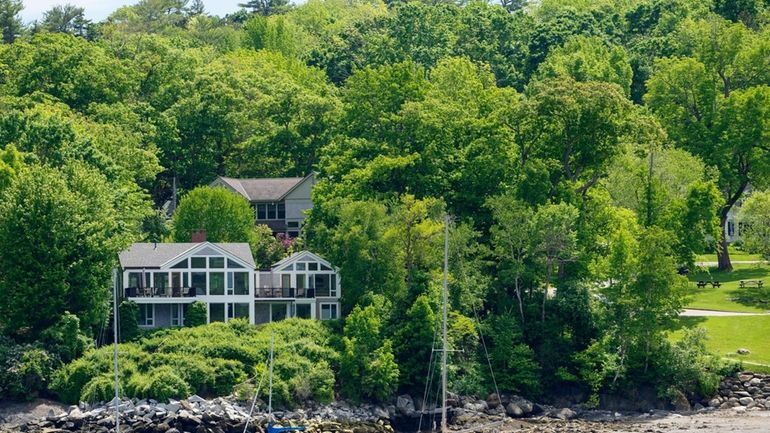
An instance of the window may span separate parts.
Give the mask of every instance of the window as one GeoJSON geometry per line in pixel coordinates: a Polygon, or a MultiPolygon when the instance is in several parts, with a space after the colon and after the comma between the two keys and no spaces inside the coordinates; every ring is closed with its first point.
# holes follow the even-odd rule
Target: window
{"type": "Polygon", "coordinates": [[[331,292],[330,279],[331,275],[327,274],[317,274],[313,276],[315,281],[314,281],[316,292],[316,296],[322,297],[325,296],[331,296],[331,292]]]}
{"type": "Polygon", "coordinates": [[[183,324],[182,314],[183,306],[182,304],[171,304],[171,326],[182,326],[183,324]]]}
{"type": "Polygon", "coordinates": [[[172,268],[177,269],[183,269],[188,267],[188,261],[189,260],[185,259],[181,261],[172,266],[172,268]]]}
{"type": "Polygon", "coordinates": [[[158,272],[154,273],[154,287],[159,288],[165,288],[169,287],[169,278],[168,273],[164,272],[161,273],[158,272]]]}
{"type": "Polygon", "coordinates": [[[140,315],[139,322],[139,326],[145,326],[149,327],[154,326],[154,304],[139,304],[139,309],[140,315]]]}
{"type": "Polygon", "coordinates": [[[223,257],[210,257],[209,260],[209,267],[212,268],[220,269],[225,267],[225,258],[223,257]]]}
{"type": "Polygon", "coordinates": [[[209,323],[218,322],[225,322],[225,303],[213,303],[209,305],[209,323]]]}
{"type": "Polygon", "coordinates": [[[225,281],[225,276],[223,272],[210,272],[209,275],[209,295],[224,295],[225,281]]]}
{"type": "Polygon", "coordinates": [[[314,271],[318,270],[318,263],[316,262],[310,262],[312,263],[308,263],[308,269],[312,271],[314,271]]]}
{"type": "Polygon", "coordinates": [[[271,321],[275,322],[276,321],[280,321],[286,318],[287,308],[287,304],[282,303],[280,304],[271,304],[271,321]]]}
{"type": "Polygon", "coordinates": [[[732,221],[728,221],[727,226],[728,224],[727,228],[728,236],[734,236],[734,222],[732,221]]]}
{"type": "Polygon", "coordinates": [[[141,281],[141,273],[135,272],[130,272],[128,275],[128,282],[127,287],[140,287],[142,286],[141,281]]]}
{"type": "Polygon", "coordinates": [[[227,261],[227,267],[230,268],[245,268],[236,262],[228,258],[227,261]]]}
{"type": "Polygon", "coordinates": [[[257,220],[270,220],[285,219],[285,203],[281,202],[277,203],[259,203],[256,205],[257,213],[257,220]]]}
{"type": "Polygon", "coordinates": [[[287,223],[287,227],[292,228],[299,228],[299,222],[297,221],[288,221],[287,223]]]}
{"type": "Polygon", "coordinates": [[[296,263],[296,268],[298,271],[302,271],[306,270],[306,264],[304,263],[296,263]]]}
{"type": "Polygon", "coordinates": [[[233,308],[234,309],[233,314],[234,312],[233,318],[242,318],[249,319],[249,303],[235,303],[233,308]]]}
{"type": "Polygon", "coordinates": [[[296,304],[295,307],[295,312],[294,316],[298,318],[303,318],[307,319],[311,318],[311,305],[309,304],[296,304]]]}
{"type": "Polygon", "coordinates": [[[321,304],[321,320],[338,319],[338,309],[337,304],[321,304]]]}
{"type": "Polygon", "coordinates": [[[291,286],[291,275],[289,274],[281,274],[281,287],[284,288],[290,288],[291,286]]]}
{"type": "Polygon", "coordinates": [[[330,271],[331,269],[331,268],[322,263],[320,265],[320,269],[323,270],[325,270],[330,271]]]}
{"type": "Polygon", "coordinates": [[[248,272],[235,272],[230,274],[234,275],[233,287],[235,295],[248,295],[249,291],[248,282],[248,272]]]}
{"type": "Polygon", "coordinates": [[[206,258],[204,257],[193,257],[189,260],[191,260],[191,266],[192,268],[201,269],[205,269],[206,267],[206,258]]]}
{"type": "Polygon", "coordinates": [[[305,287],[306,275],[304,274],[297,274],[296,277],[296,283],[297,289],[304,289],[305,287]]]}
{"type": "Polygon", "coordinates": [[[206,272],[192,272],[191,275],[192,284],[192,288],[195,289],[194,294],[197,295],[206,295],[206,272]]]}

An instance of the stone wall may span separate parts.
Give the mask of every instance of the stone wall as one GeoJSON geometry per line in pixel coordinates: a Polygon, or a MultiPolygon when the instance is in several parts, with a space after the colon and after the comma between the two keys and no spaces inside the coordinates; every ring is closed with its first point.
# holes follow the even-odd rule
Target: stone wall
{"type": "Polygon", "coordinates": [[[732,377],[728,377],[721,381],[719,388],[718,395],[712,398],[708,403],[708,406],[723,409],[734,408],[738,410],[755,409],[770,409],[770,375],[744,372],[732,377]]]}

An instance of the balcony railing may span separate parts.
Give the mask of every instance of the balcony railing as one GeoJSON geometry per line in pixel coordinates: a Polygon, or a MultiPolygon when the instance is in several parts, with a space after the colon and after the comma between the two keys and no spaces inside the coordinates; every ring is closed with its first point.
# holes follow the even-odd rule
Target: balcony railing
{"type": "Polygon", "coordinates": [[[315,298],[315,289],[311,288],[286,288],[262,287],[256,289],[255,296],[257,298],[315,298]]]}
{"type": "Polygon", "coordinates": [[[205,288],[185,287],[127,287],[125,290],[125,297],[142,297],[165,298],[175,298],[194,297],[198,295],[205,295],[205,288]]]}

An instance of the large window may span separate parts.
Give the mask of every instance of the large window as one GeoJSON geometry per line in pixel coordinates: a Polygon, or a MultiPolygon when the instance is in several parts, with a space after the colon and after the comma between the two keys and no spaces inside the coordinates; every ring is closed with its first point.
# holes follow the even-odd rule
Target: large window
{"type": "Polygon", "coordinates": [[[139,304],[139,311],[140,315],[139,320],[139,326],[145,326],[149,327],[154,326],[154,304],[139,304]]]}
{"type": "Polygon", "coordinates": [[[309,319],[311,318],[311,305],[309,304],[295,304],[294,309],[294,316],[298,318],[302,318],[309,319]]]}
{"type": "Polygon", "coordinates": [[[271,321],[275,322],[276,321],[280,321],[285,319],[287,314],[287,304],[283,303],[279,304],[275,303],[271,305],[271,321]]]}
{"type": "Polygon", "coordinates": [[[320,307],[321,309],[321,320],[338,319],[338,308],[337,304],[324,304],[322,303],[320,307]]]}
{"type": "Polygon", "coordinates": [[[206,295],[206,272],[191,272],[192,287],[196,295],[206,295]]]}
{"type": "Polygon", "coordinates": [[[128,282],[127,287],[142,287],[141,280],[141,273],[137,272],[132,272],[128,273],[128,282]]]}
{"type": "Polygon", "coordinates": [[[259,203],[256,205],[257,213],[257,220],[278,220],[285,219],[285,203],[280,202],[278,203],[259,203]]]}
{"type": "Polygon", "coordinates": [[[171,304],[171,326],[183,326],[183,304],[171,304]]]}
{"type": "Polygon", "coordinates": [[[153,277],[154,285],[154,287],[159,288],[165,288],[169,287],[169,278],[168,273],[164,272],[156,272],[153,277]]]}
{"type": "Polygon", "coordinates": [[[209,295],[225,295],[225,276],[224,272],[210,272],[209,275],[209,295]]]}
{"type": "Polygon", "coordinates": [[[233,313],[232,318],[240,318],[249,319],[249,303],[236,303],[231,305],[233,306],[233,313]]]}
{"type": "Polygon", "coordinates": [[[209,306],[209,311],[210,323],[217,322],[225,322],[225,303],[210,303],[209,306]]]}
{"type": "Polygon", "coordinates": [[[249,291],[248,282],[248,272],[234,272],[230,273],[233,277],[233,287],[235,295],[248,295],[248,289],[249,291]]]}

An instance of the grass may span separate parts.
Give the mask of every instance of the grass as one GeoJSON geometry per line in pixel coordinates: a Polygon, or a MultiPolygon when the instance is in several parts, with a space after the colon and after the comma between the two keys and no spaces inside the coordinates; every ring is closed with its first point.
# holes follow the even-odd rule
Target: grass
{"type": "MultiPolygon", "coordinates": [[[[728,249],[731,261],[759,261],[763,258],[758,254],[751,254],[742,250],[736,248],[731,245],[728,249]]],[[[713,253],[700,254],[696,256],[696,262],[717,262],[717,256],[715,252],[713,253]]]]}
{"type": "Polygon", "coordinates": [[[713,268],[694,272],[689,275],[690,284],[688,293],[690,300],[686,307],[690,308],[740,312],[767,312],[770,308],[770,266],[763,264],[734,265],[734,272],[721,272],[713,268]],[[760,278],[765,284],[761,290],[755,287],[740,288],[740,280],[755,280],[760,278]],[[714,289],[710,284],[703,288],[698,288],[695,283],[700,280],[711,281],[718,281],[722,283],[721,287],[714,289]]]}
{"type": "MultiPolygon", "coordinates": [[[[707,330],[709,337],[707,348],[715,354],[732,359],[744,361],[744,369],[757,372],[764,371],[770,371],[770,316],[733,316],[731,317],[679,317],[680,326],[688,328],[700,326],[707,330]],[[747,355],[738,355],[736,352],[739,347],[749,349],[751,353],[747,355]]],[[[682,330],[680,329],[672,334],[671,338],[675,340],[681,338],[682,330]]]]}

